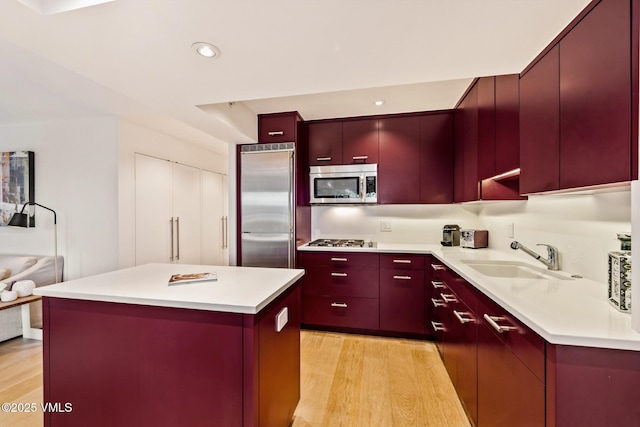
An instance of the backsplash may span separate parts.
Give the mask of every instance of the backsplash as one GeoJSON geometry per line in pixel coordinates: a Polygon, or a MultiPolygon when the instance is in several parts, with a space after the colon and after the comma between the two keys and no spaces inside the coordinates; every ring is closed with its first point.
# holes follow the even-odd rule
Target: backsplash
{"type": "MultiPolygon", "coordinates": [[[[607,284],[608,251],[620,249],[617,232],[629,232],[631,228],[631,192],[627,190],[589,195],[557,195],[531,196],[528,201],[512,201],[481,204],[447,205],[390,205],[368,206],[313,206],[312,211],[312,239],[323,238],[355,238],[386,243],[439,243],[442,237],[442,229],[445,224],[458,224],[463,228],[489,229],[489,247],[497,250],[512,251],[509,247],[512,240],[517,240],[546,257],[546,249],[535,247],[536,243],[547,243],[557,247],[560,254],[561,269],[607,284]],[[514,236],[509,238],[509,224],[513,224],[514,236]],[[392,231],[381,231],[388,225],[392,231]]],[[[512,254],[525,258],[530,257],[519,251],[512,254]]]]}

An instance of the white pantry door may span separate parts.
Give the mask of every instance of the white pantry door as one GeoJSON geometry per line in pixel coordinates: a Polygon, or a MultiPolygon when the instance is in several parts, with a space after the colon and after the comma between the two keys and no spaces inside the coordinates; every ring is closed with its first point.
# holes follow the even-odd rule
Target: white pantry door
{"type": "Polygon", "coordinates": [[[174,239],[176,262],[183,264],[201,264],[201,169],[176,163],[173,163],[173,197],[174,239]]]}
{"type": "Polygon", "coordinates": [[[173,167],[171,162],[143,155],[135,154],[135,252],[136,256],[135,263],[139,265],[154,262],[170,262],[171,252],[171,235],[170,220],[172,216],[173,207],[172,186],[172,171],[173,167]]]}
{"type": "Polygon", "coordinates": [[[229,239],[228,234],[228,175],[202,170],[202,234],[203,238],[202,243],[202,263],[209,265],[228,265],[228,243],[229,239]]]}

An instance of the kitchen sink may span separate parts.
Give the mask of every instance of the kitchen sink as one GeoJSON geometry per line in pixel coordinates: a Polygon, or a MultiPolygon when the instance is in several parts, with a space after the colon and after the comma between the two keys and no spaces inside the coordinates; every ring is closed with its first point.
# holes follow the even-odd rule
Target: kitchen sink
{"type": "Polygon", "coordinates": [[[527,263],[516,261],[486,260],[462,260],[462,262],[482,274],[488,276],[500,278],[525,279],[567,280],[571,280],[571,277],[562,274],[555,271],[551,271],[543,267],[537,267],[527,263]]]}

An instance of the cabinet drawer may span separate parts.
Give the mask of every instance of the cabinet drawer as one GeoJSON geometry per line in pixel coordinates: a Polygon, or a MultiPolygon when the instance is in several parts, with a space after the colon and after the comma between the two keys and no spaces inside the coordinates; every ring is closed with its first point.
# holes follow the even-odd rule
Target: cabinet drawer
{"type": "Polygon", "coordinates": [[[417,269],[424,270],[424,256],[420,255],[396,254],[380,254],[380,268],[389,269],[417,269]]]}
{"type": "Polygon", "coordinates": [[[379,298],[379,280],[378,269],[360,268],[336,268],[324,266],[312,266],[307,268],[303,289],[304,294],[313,295],[348,296],[374,298],[379,298]]]}
{"type": "Polygon", "coordinates": [[[351,252],[302,252],[302,257],[303,267],[321,266],[344,267],[369,267],[376,270],[379,266],[379,258],[378,254],[351,252]]]}
{"type": "Polygon", "coordinates": [[[476,310],[477,316],[479,321],[492,330],[495,334],[541,381],[545,382],[545,343],[544,339],[510,314],[507,311],[484,295],[480,295],[478,299],[478,305],[476,310]],[[497,331],[502,326],[502,332],[497,331]],[[487,316],[493,320],[488,320],[487,316]]]}
{"type": "Polygon", "coordinates": [[[343,297],[335,297],[315,295],[303,295],[303,323],[313,325],[329,326],[362,329],[377,330],[379,326],[379,300],[371,298],[343,297]]]}
{"type": "Polygon", "coordinates": [[[259,115],[259,143],[265,143],[290,142],[295,142],[296,136],[297,116],[293,113],[266,115],[259,115]]]}

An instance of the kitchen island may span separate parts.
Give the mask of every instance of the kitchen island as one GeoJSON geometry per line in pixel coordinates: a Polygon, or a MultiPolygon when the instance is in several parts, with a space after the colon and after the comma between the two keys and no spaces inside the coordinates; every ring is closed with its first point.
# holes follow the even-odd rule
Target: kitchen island
{"type": "Polygon", "coordinates": [[[45,426],[176,426],[261,426],[288,425],[299,399],[300,379],[300,290],[297,281],[305,274],[303,270],[164,264],[150,264],[39,288],[36,293],[43,296],[43,352],[44,400],[51,407],[45,413],[45,426]],[[190,274],[215,271],[218,280],[169,286],[168,281],[173,274],[190,274]]]}

